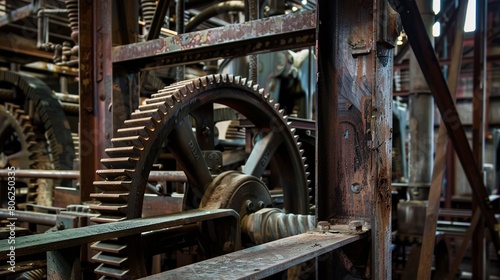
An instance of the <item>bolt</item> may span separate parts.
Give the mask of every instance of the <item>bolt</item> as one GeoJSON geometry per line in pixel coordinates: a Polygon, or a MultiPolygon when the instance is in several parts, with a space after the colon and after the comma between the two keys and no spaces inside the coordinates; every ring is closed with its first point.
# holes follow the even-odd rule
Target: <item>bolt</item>
{"type": "Polygon", "coordinates": [[[317,225],[317,229],[321,231],[326,231],[330,229],[330,223],[327,221],[319,221],[317,225]]]}
{"type": "Polygon", "coordinates": [[[226,252],[232,252],[234,249],[233,243],[230,241],[226,241],[223,246],[223,251],[226,252]]]}
{"type": "Polygon", "coordinates": [[[204,126],[202,129],[201,133],[203,134],[201,135],[207,136],[211,135],[211,131],[209,127],[208,126],[204,126]]]}
{"type": "Polygon", "coordinates": [[[259,209],[262,209],[266,206],[264,202],[263,201],[259,201],[258,204],[259,209]]]}
{"type": "Polygon", "coordinates": [[[359,183],[353,183],[351,186],[351,190],[353,193],[357,193],[356,194],[361,192],[361,187],[359,183]]]}
{"type": "Polygon", "coordinates": [[[358,220],[354,220],[350,222],[349,223],[348,229],[351,231],[362,231],[362,222],[358,220]]]}
{"type": "Polygon", "coordinates": [[[254,211],[254,205],[252,201],[251,200],[247,200],[246,202],[246,206],[248,211],[254,211]]]}

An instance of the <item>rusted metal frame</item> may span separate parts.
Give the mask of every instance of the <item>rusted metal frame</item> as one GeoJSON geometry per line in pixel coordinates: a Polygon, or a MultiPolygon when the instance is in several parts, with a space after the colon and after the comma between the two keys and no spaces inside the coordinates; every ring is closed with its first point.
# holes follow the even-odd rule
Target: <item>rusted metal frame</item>
{"type": "MultiPolygon", "coordinates": [[[[316,209],[319,221],[328,221],[334,224],[345,224],[354,219],[369,223],[371,227],[371,278],[386,279],[391,276],[391,223],[390,219],[391,207],[391,151],[390,128],[392,123],[391,98],[392,84],[392,52],[390,42],[390,20],[385,1],[368,1],[361,6],[356,2],[319,0],[318,5],[318,25],[317,34],[318,76],[317,161],[316,209]],[[352,192],[352,186],[359,186],[360,192],[352,192]]],[[[343,272],[340,259],[326,258],[318,261],[318,277],[340,276],[343,272]]]]}
{"type": "MultiPolygon", "coordinates": [[[[185,32],[184,13],[185,15],[185,0],[176,0],[176,4],[175,8],[176,12],[176,30],[177,34],[184,34],[185,32]]],[[[185,65],[180,65],[176,67],[176,80],[179,82],[184,80],[185,78],[185,65]]]]}
{"type": "MultiPolygon", "coordinates": [[[[477,165],[478,170],[481,175],[483,171],[484,159],[485,133],[485,114],[486,66],[487,36],[486,32],[487,27],[486,23],[487,19],[487,0],[480,0],[476,2],[476,28],[474,34],[474,39],[473,86],[473,99],[472,103],[473,108],[472,125],[472,142],[473,152],[477,165]]],[[[472,244],[471,248],[473,257],[472,260],[472,274],[475,279],[486,279],[486,248],[485,239],[484,219],[480,217],[477,226],[474,231],[472,237],[472,244]]],[[[480,211],[476,206],[478,202],[476,197],[472,197],[472,203],[473,211],[480,211]]]]}
{"type": "MultiPolygon", "coordinates": [[[[244,1],[245,5],[245,21],[250,21],[257,20],[259,17],[259,0],[246,0],[244,1]]],[[[254,53],[248,57],[249,61],[249,79],[253,81],[257,81],[258,79],[258,73],[257,75],[258,67],[258,62],[257,57],[254,53]]]]}
{"type": "MultiPolygon", "coordinates": [[[[444,175],[447,152],[448,137],[444,123],[440,122],[438,137],[431,182],[424,230],[422,238],[422,243],[420,253],[417,279],[430,279],[432,267],[432,262],[434,253],[437,222],[444,175]]],[[[463,0],[459,2],[457,14],[457,19],[455,29],[454,41],[452,45],[451,57],[451,61],[448,78],[448,87],[453,99],[455,99],[460,75],[464,35],[463,27],[465,22],[466,9],[468,0],[463,0]]]]}
{"type": "MultiPolygon", "coordinates": [[[[478,224],[480,217],[481,211],[477,209],[475,209],[472,219],[471,223],[463,239],[460,247],[458,251],[455,255],[455,259],[454,259],[449,272],[447,279],[454,279],[456,272],[461,264],[464,256],[467,250],[469,243],[469,242],[472,238],[472,236],[478,225],[478,224]]],[[[477,257],[478,256],[473,256],[473,258],[477,257]]]]}
{"type": "MultiPolygon", "coordinates": [[[[16,177],[21,178],[37,178],[60,179],[80,179],[80,171],[74,170],[16,170],[16,177]]],[[[154,171],[156,170],[150,172],[149,177],[149,181],[169,181],[186,182],[186,177],[184,171],[154,171]]],[[[2,169],[0,172],[0,177],[8,178],[8,170],[2,169]]]]}
{"type": "Polygon", "coordinates": [[[34,2],[37,2],[35,1],[31,1],[33,2],[28,5],[24,6],[14,10],[12,10],[1,17],[0,18],[0,27],[2,27],[10,23],[26,18],[32,14],[36,12],[34,2]]]}
{"type": "Polygon", "coordinates": [[[160,64],[174,66],[189,63],[193,63],[226,57],[230,57],[276,50],[288,49],[291,45],[298,48],[314,45],[315,41],[316,13],[312,12],[303,12],[274,17],[216,28],[177,35],[173,37],[158,39],[139,43],[113,47],[113,60],[114,64],[125,63],[131,63],[138,68],[156,61],[160,64]]]}
{"type": "Polygon", "coordinates": [[[261,279],[325,254],[334,250],[361,239],[364,235],[310,233],[302,234],[259,245],[193,264],[147,277],[141,278],[150,280],[157,279],[193,279],[194,274],[197,278],[204,279],[261,279]]]}
{"type": "MultiPolygon", "coordinates": [[[[159,217],[136,219],[128,220],[117,223],[113,223],[94,225],[85,227],[20,237],[16,237],[16,257],[24,256],[67,248],[98,241],[134,235],[149,231],[160,230],[167,228],[191,224],[216,219],[228,219],[232,223],[237,223],[239,229],[239,218],[237,213],[231,209],[195,209],[159,217]]],[[[8,259],[7,255],[10,251],[10,245],[7,240],[0,240],[0,260],[8,259]]]]}
{"type": "MultiPolygon", "coordinates": [[[[113,18],[112,16],[113,24],[112,22],[113,30],[113,43],[116,45],[121,45],[135,43],[137,39],[139,26],[137,20],[139,13],[139,1],[131,0],[113,0],[113,18]]],[[[161,3],[165,1],[159,1],[161,3]]]]}
{"type": "Polygon", "coordinates": [[[402,23],[407,33],[412,48],[415,53],[430,88],[435,97],[435,101],[440,111],[447,129],[448,134],[461,162],[468,180],[472,188],[474,196],[477,200],[494,244],[498,255],[500,252],[500,238],[498,234],[498,225],[493,213],[490,199],[489,198],[476,162],[471,149],[454,103],[441,71],[438,60],[426,32],[422,32],[424,26],[415,2],[408,0],[403,0],[395,7],[401,16],[402,23]]]}
{"type": "Polygon", "coordinates": [[[94,191],[93,182],[98,179],[95,171],[101,167],[100,160],[105,156],[104,149],[111,146],[112,120],[111,113],[108,109],[111,99],[112,76],[111,53],[111,30],[112,0],[103,1],[79,1],[79,74],[80,80],[79,84],[80,104],[79,128],[80,136],[80,198],[82,202],[90,199],[90,194],[94,191]]]}
{"type": "Polygon", "coordinates": [[[447,155],[446,160],[446,186],[444,198],[445,198],[444,205],[445,208],[452,208],[452,198],[454,191],[453,189],[455,185],[455,152],[453,148],[453,144],[450,142],[448,142],[446,154],[447,155]]]}
{"type": "Polygon", "coordinates": [[[147,39],[148,41],[151,40],[156,39],[159,37],[168,8],[170,4],[171,0],[166,0],[162,1],[158,1],[157,3],[157,7],[153,19],[149,28],[147,39]]]}

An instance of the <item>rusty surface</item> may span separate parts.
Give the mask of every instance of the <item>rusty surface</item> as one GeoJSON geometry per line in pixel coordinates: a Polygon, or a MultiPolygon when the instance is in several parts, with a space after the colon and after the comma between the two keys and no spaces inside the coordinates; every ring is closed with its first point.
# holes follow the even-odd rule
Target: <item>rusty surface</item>
{"type": "MultiPolygon", "coordinates": [[[[482,174],[484,162],[485,142],[485,120],[487,119],[485,114],[486,80],[486,60],[487,44],[486,23],[488,16],[487,0],[476,1],[476,28],[474,34],[474,52],[473,73],[472,128],[472,151],[477,164],[480,174],[482,174]]],[[[472,275],[474,279],[483,279],[487,276],[486,268],[487,264],[486,255],[486,250],[484,220],[481,216],[477,222],[479,226],[475,227],[472,237],[471,250],[474,257],[472,260],[472,275]]],[[[472,202],[473,212],[478,212],[476,205],[478,204],[477,197],[473,197],[472,202]]],[[[495,248],[499,251],[499,246],[495,248]]]]}
{"type": "Polygon", "coordinates": [[[193,277],[200,279],[260,279],[269,276],[298,264],[302,263],[358,240],[364,235],[342,234],[306,233],[263,244],[193,264],[140,279],[193,279],[193,277]]]}
{"type": "MultiPolygon", "coordinates": [[[[391,135],[392,113],[391,109],[392,71],[392,51],[381,29],[391,25],[384,21],[389,19],[384,1],[379,2],[363,1],[361,5],[357,2],[347,1],[319,1],[318,9],[319,13],[318,46],[319,79],[318,84],[318,130],[317,153],[318,165],[317,202],[318,220],[325,220],[335,223],[347,223],[354,218],[370,225],[372,229],[372,250],[374,254],[372,264],[372,278],[383,279],[390,277],[390,266],[391,260],[390,239],[391,223],[390,219],[391,207],[390,173],[391,167],[391,135]],[[355,192],[351,191],[353,185],[357,187],[355,192]],[[374,31],[374,26],[380,27],[374,31]]],[[[334,261],[320,270],[320,275],[332,275],[332,268],[334,261]]]]}
{"type": "Polygon", "coordinates": [[[400,14],[403,25],[408,35],[408,39],[417,58],[420,66],[430,88],[435,98],[436,104],[443,118],[448,134],[458,156],[464,170],[466,176],[472,188],[474,196],[490,231],[497,253],[500,252],[500,238],[495,228],[498,223],[492,211],[491,201],[488,196],[482,177],[467,139],[466,135],[450,92],[442,73],[433,47],[426,33],[422,32],[424,25],[420,16],[418,8],[414,1],[406,0],[397,2],[399,3],[395,8],[400,14]]]}
{"type": "Polygon", "coordinates": [[[104,157],[104,148],[110,146],[110,139],[112,131],[110,124],[112,120],[108,108],[111,96],[111,17],[111,1],[79,1],[79,58],[80,70],[79,74],[80,80],[79,84],[80,102],[79,130],[80,142],[80,172],[81,176],[80,183],[81,187],[80,198],[82,202],[89,200],[90,194],[93,190],[93,182],[98,179],[95,172],[100,166],[100,159],[104,157]]]}
{"type": "MultiPolygon", "coordinates": [[[[221,218],[225,218],[229,219],[233,222],[238,222],[239,219],[237,214],[234,210],[220,209],[201,210],[195,209],[160,217],[139,219],[123,221],[118,223],[103,224],[40,234],[20,237],[16,238],[16,251],[15,253],[17,257],[55,250],[59,250],[88,243],[102,240],[139,234],[143,232],[190,224],[198,222],[221,218]]],[[[9,257],[7,255],[10,251],[10,245],[7,240],[0,240],[0,259],[5,259],[9,257]]]]}
{"type": "Polygon", "coordinates": [[[182,34],[167,38],[120,46],[113,48],[113,63],[134,63],[134,66],[139,67],[155,61],[159,64],[172,66],[214,59],[237,56],[274,50],[288,49],[292,45],[297,48],[314,45],[315,39],[316,13],[312,12],[302,12],[279,16],[238,24],[234,24],[222,27],[182,34]]]}

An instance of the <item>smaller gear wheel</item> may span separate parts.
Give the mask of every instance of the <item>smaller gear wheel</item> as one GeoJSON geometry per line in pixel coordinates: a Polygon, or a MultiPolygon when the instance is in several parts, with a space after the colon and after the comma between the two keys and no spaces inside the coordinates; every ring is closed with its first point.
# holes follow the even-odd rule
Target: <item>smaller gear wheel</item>
{"type": "MultiPolygon", "coordinates": [[[[17,169],[52,169],[44,144],[36,141],[36,135],[28,115],[18,106],[7,102],[4,106],[0,105],[0,168],[14,167],[17,169]]],[[[24,209],[26,204],[37,204],[47,206],[52,205],[52,188],[53,184],[52,180],[42,179],[28,179],[16,178],[16,200],[18,209],[24,209]]],[[[4,192],[7,188],[2,187],[0,194],[0,198],[3,206],[7,197],[4,192]]],[[[8,183],[2,179],[1,184],[8,183]]]]}

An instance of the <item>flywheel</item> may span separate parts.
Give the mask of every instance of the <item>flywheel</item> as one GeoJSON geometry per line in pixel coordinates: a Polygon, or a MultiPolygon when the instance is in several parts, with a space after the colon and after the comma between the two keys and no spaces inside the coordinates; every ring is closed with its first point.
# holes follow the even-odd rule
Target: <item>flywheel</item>
{"type": "MultiPolygon", "coordinates": [[[[202,125],[206,120],[200,117],[200,110],[211,113],[215,104],[225,105],[243,115],[257,135],[252,142],[246,162],[236,172],[242,175],[230,175],[236,178],[243,178],[244,182],[256,182],[244,185],[250,189],[256,185],[263,194],[261,186],[282,194],[283,200],[282,207],[285,212],[307,215],[310,205],[306,167],[295,131],[278,105],[254,83],[243,78],[229,75],[212,75],[177,83],[160,90],[136,110],[117,133],[118,137],[112,139],[113,147],[105,150],[109,157],[100,160],[107,169],[96,171],[104,179],[93,184],[99,191],[91,195],[98,203],[90,207],[101,214],[92,220],[99,223],[112,222],[141,217],[144,195],[149,174],[158,156],[166,147],[186,176],[188,181],[184,192],[183,209],[199,208],[206,190],[210,188],[212,193],[218,175],[208,166],[202,154],[206,146],[200,135],[209,135],[214,129],[208,120],[206,128],[202,125]]],[[[137,277],[144,273],[144,269],[136,268],[141,259],[137,246],[129,242],[103,241],[94,245],[94,249],[101,251],[94,259],[100,265],[95,272],[106,277],[120,278],[126,275],[137,277]],[[112,250],[108,248],[120,248],[120,250],[112,250]]],[[[264,200],[267,207],[275,207],[270,200],[264,200]]],[[[226,171],[224,180],[230,179],[226,171]]]]}

